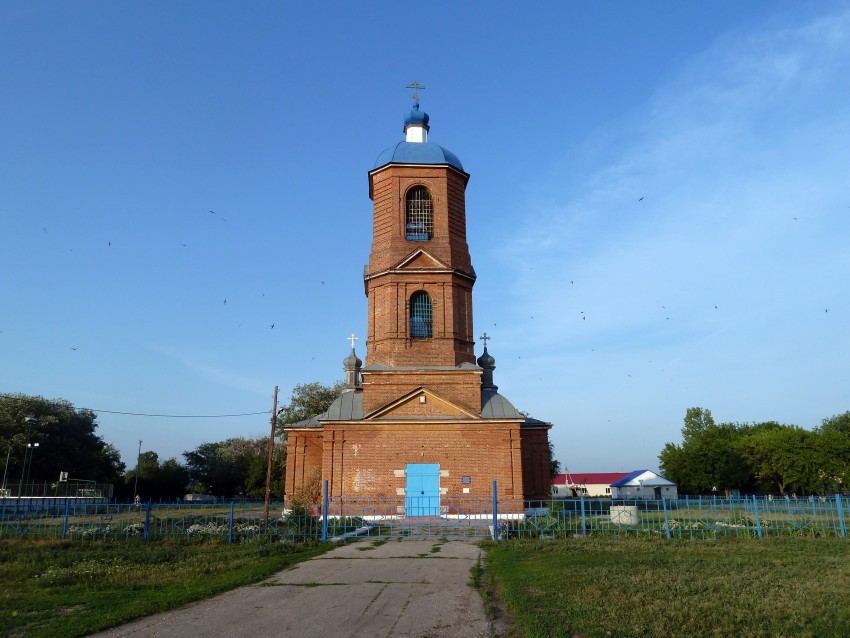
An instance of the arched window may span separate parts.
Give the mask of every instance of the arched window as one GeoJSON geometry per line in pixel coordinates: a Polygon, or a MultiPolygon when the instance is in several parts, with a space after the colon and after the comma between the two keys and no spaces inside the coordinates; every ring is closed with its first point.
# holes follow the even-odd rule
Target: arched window
{"type": "Polygon", "coordinates": [[[432,338],[432,304],[430,296],[425,291],[418,291],[412,295],[410,302],[410,337],[414,339],[419,338],[432,338]]]}
{"type": "Polygon", "coordinates": [[[431,239],[433,235],[433,208],[431,196],[427,189],[422,186],[415,186],[408,191],[406,197],[406,239],[410,241],[426,241],[431,239]]]}

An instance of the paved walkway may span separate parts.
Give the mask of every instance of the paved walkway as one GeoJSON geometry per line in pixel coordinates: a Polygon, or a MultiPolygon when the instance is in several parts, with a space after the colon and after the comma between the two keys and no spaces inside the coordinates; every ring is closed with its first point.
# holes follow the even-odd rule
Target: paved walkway
{"type": "Polygon", "coordinates": [[[359,637],[476,638],[496,635],[478,592],[469,586],[470,570],[481,555],[481,550],[471,542],[460,540],[452,541],[405,539],[380,544],[367,540],[339,547],[323,555],[301,563],[256,585],[244,587],[186,607],[144,618],[96,635],[106,638],[142,637],[197,638],[204,636],[277,636],[308,637],[316,636],[359,637]]]}

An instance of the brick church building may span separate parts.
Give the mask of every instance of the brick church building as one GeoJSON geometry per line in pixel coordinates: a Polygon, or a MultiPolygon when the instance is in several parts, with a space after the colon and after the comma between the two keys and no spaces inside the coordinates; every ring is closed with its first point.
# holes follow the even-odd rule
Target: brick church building
{"type": "Polygon", "coordinates": [[[323,415],[284,427],[287,434],[286,492],[288,501],[311,483],[327,479],[330,497],[393,497],[409,516],[438,514],[457,497],[489,497],[496,479],[500,501],[548,499],[550,492],[548,433],[551,424],[524,416],[499,391],[494,382],[495,359],[488,353],[485,333],[482,354],[476,361],[474,350],[472,289],[476,279],[466,240],[465,188],[470,177],[455,154],[428,140],[429,116],[421,110],[414,92],[414,105],[404,122],[405,139],[382,151],[369,175],[369,195],[373,202],[373,239],[364,281],[369,310],[366,365],[356,356],[353,336],[351,353],[344,361],[346,388],[323,415]]]}

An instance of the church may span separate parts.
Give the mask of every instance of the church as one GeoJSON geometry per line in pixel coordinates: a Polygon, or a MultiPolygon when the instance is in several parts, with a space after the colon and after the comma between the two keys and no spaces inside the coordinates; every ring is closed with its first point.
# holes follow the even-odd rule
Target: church
{"type": "Polygon", "coordinates": [[[327,480],[329,497],[396,499],[399,512],[409,516],[432,516],[446,511],[457,499],[490,498],[496,480],[499,500],[527,501],[550,498],[549,423],[523,415],[500,393],[494,382],[495,358],[488,353],[486,333],[480,337],[484,351],[476,360],[474,347],[472,290],[476,280],[466,239],[465,189],[470,178],[456,154],[429,140],[429,115],[420,109],[414,82],[414,105],[403,121],[405,138],[380,153],[369,175],[369,197],[373,203],[373,229],[371,251],[363,273],[368,315],[365,366],[355,353],[355,335],[351,335],[351,353],[344,361],[345,389],[324,414],[284,427],[287,436],[286,497],[288,503],[308,486],[327,480]]]}

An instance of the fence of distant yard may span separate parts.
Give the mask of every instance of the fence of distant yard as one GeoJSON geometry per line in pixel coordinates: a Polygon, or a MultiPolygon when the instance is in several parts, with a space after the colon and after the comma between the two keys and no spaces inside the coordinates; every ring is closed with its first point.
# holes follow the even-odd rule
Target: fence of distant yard
{"type": "Polygon", "coordinates": [[[230,542],[255,541],[298,542],[358,536],[385,537],[422,536],[508,539],[515,538],[637,537],[666,539],[765,538],[806,538],[829,537],[846,539],[850,525],[850,499],[844,496],[793,498],[746,497],[737,499],[687,498],[672,500],[563,499],[530,503],[489,497],[439,498],[434,502],[421,503],[409,498],[325,498],[321,504],[297,507],[284,511],[282,501],[272,501],[269,517],[263,515],[263,503],[254,501],[117,504],[95,499],[75,498],[0,498],[0,538],[59,538],[85,540],[173,539],[178,540],[218,539],[230,542]]]}

